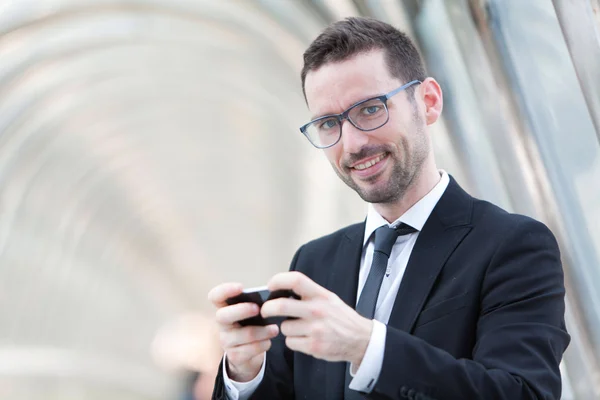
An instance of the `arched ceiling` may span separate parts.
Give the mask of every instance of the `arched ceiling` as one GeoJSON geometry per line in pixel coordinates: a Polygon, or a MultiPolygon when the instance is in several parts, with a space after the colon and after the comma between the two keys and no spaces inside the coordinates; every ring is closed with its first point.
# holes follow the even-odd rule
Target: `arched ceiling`
{"type": "MultiPolygon", "coordinates": [[[[206,301],[207,290],[218,282],[235,279],[249,285],[263,284],[274,272],[284,270],[298,244],[363,216],[363,204],[347,200],[348,192],[330,170],[323,158],[308,145],[297,130],[307,116],[298,77],[305,47],[331,17],[358,12],[352,1],[238,0],[43,0],[0,1],[0,346],[0,398],[64,398],[66,392],[78,398],[165,398],[175,388],[173,377],[157,367],[149,349],[159,328],[178,315],[191,310],[213,313],[206,301]]],[[[382,11],[375,2],[368,7],[382,11]]]]}

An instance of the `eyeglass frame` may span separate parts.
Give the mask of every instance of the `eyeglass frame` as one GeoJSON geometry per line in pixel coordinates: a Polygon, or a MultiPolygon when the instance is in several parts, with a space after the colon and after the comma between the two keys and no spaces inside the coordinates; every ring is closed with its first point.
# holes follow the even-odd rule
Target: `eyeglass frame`
{"type": "Polygon", "coordinates": [[[358,102],[354,104],[340,114],[331,114],[322,116],[311,121],[299,128],[301,132],[313,146],[319,149],[324,149],[329,148],[337,144],[341,140],[342,132],[342,125],[345,119],[347,120],[357,129],[364,132],[368,132],[376,130],[388,123],[389,119],[389,110],[386,102],[393,96],[407,89],[413,85],[423,83],[419,80],[414,80],[407,83],[396,89],[391,91],[386,94],[369,98],[358,102]],[[360,105],[373,100],[380,100],[384,105],[387,115],[385,122],[375,128],[369,129],[364,129],[359,127],[348,117],[351,110],[360,105]],[[308,126],[321,120],[332,118],[333,117],[337,118],[339,125],[339,136],[335,142],[329,145],[321,147],[314,144],[308,136],[306,130],[308,126]]]}

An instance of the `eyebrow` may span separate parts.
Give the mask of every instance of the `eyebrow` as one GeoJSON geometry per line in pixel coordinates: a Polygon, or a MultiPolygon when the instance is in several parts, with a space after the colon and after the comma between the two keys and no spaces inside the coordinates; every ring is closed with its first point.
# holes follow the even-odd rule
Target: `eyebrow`
{"type": "Polygon", "coordinates": [[[314,115],[310,117],[310,121],[313,121],[324,117],[331,116],[335,116],[340,114],[330,113],[326,113],[321,115],[315,116],[314,115]]]}

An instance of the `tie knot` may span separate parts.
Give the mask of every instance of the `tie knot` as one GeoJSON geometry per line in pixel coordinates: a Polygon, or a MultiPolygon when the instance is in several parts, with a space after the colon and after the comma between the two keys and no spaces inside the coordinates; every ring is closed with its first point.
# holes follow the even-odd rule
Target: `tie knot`
{"type": "Polygon", "coordinates": [[[395,229],[399,237],[400,236],[401,236],[417,232],[417,229],[416,229],[411,226],[404,223],[402,223],[395,228],[395,229]]]}
{"type": "Polygon", "coordinates": [[[417,231],[410,226],[406,224],[402,223],[395,229],[385,225],[379,228],[375,232],[374,247],[374,251],[378,251],[385,254],[389,258],[393,246],[399,236],[409,234],[417,231]]]}

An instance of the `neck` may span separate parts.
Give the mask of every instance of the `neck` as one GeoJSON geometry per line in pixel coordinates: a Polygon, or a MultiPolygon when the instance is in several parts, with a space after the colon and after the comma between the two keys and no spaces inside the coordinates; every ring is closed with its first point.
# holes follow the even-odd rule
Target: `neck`
{"type": "Polygon", "coordinates": [[[389,223],[392,223],[405,213],[409,209],[431,191],[440,180],[440,174],[434,163],[428,163],[413,179],[406,192],[400,199],[392,203],[381,203],[373,204],[374,209],[389,223]]]}

